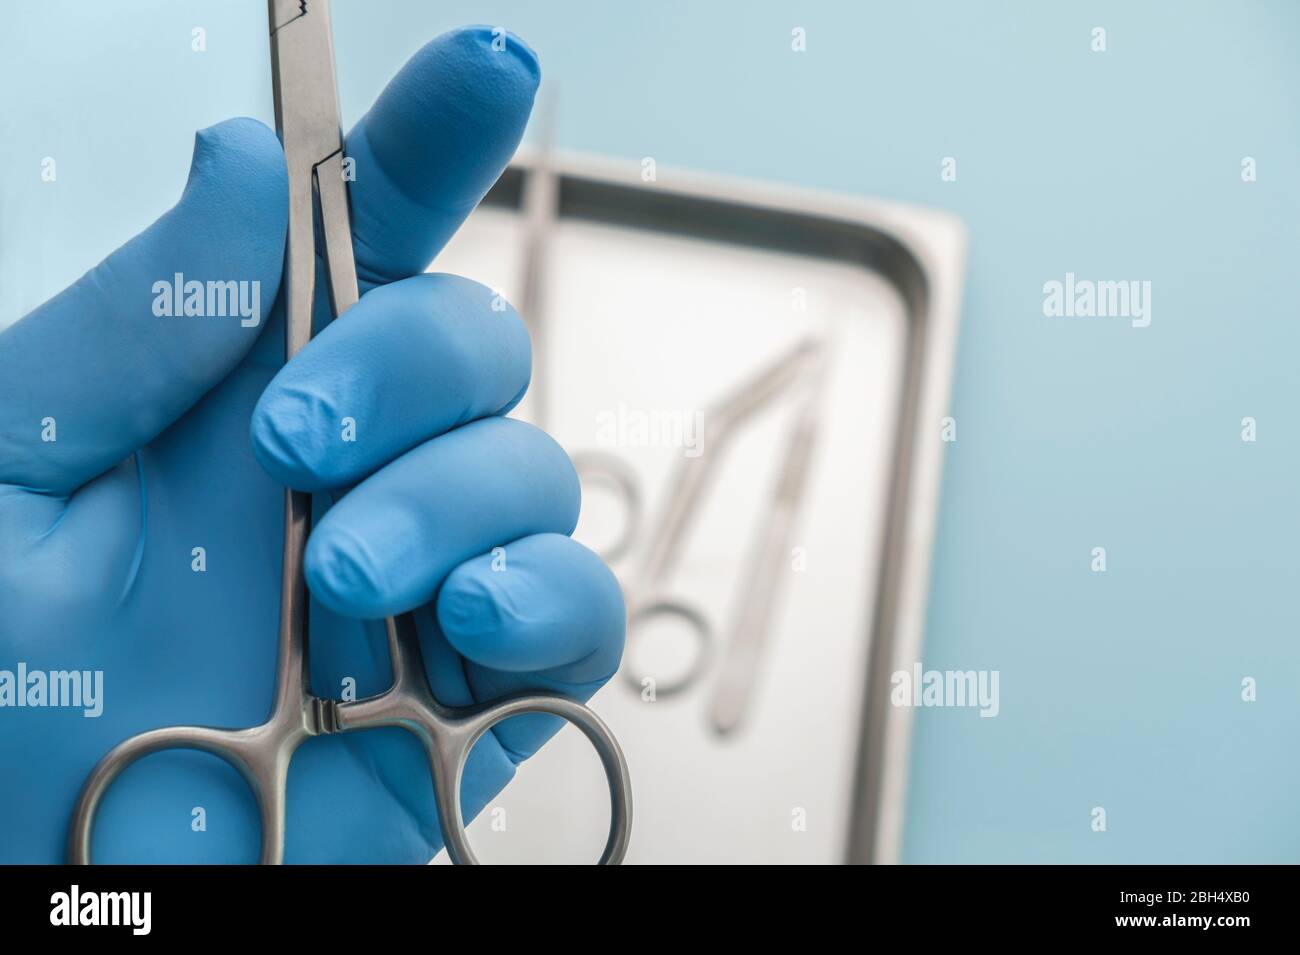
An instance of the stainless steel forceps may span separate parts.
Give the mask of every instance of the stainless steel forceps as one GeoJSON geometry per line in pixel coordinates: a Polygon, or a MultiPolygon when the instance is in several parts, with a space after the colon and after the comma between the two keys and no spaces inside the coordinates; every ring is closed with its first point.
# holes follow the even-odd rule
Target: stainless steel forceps
{"type": "Polygon", "coordinates": [[[680,561],[682,549],[718,470],[725,447],[747,421],[787,393],[800,396],[795,418],[780,453],[780,469],[743,577],[737,617],[733,623],[711,705],[710,720],[715,731],[724,736],[739,728],[750,705],[757,674],[773,622],[776,595],[809,475],[821,414],[822,393],[830,348],[824,335],[810,335],[728,393],[704,414],[703,456],[682,458],[670,477],[667,493],[652,525],[641,526],[642,500],[635,474],[623,460],[597,451],[573,456],[575,465],[584,477],[604,479],[621,498],[625,514],[623,535],[602,555],[610,560],[634,549],[641,537],[640,558],[624,588],[629,610],[628,635],[629,654],[621,671],[626,682],[640,693],[647,675],[636,666],[635,646],[648,623],[669,621],[694,639],[696,650],[691,667],[674,680],[655,680],[657,697],[682,693],[706,672],[714,631],[703,610],[672,595],[664,588],[680,561]]]}
{"type": "MultiPolygon", "coordinates": [[[[311,495],[286,489],[282,585],[276,689],[271,715],[262,726],[236,730],[182,725],[143,732],[114,747],[92,770],[79,796],[70,826],[70,862],[89,864],[94,816],[105,790],[127,765],[149,754],[169,748],[196,749],[221,757],[239,770],[255,795],[262,821],[262,864],[283,862],[288,768],[295,750],[307,737],[387,726],[399,726],[421,739],[430,763],[435,803],[447,852],[454,863],[476,863],[461,816],[460,787],[463,769],[473,744],[500,721],[525,713],[548,713],[574,724],[592,743],[604,767],[611,795],[611,826],[600,863],[620,863],[628,847],[632,812],[628,769],[618,743],[604,722],[582,703],[551,694],[522,694],[491,703],[461,708],[445,707],[434,698],[427,678],[414,617],[408,614],[386,620],[393,675],[392,687],[377,696],[349,703],[315,696],[310,690],[308,659],[308,598],[302,566],[311,517],[311,495]]],[[[318,204],[333,313],[339,316],[359,298],[353,253],[334,71],[328,0],[269,0],[276,122],[287,162],[290,204],[286,258],[286,360],[311,338],[316,259],[314,208],[318,204]]]]}

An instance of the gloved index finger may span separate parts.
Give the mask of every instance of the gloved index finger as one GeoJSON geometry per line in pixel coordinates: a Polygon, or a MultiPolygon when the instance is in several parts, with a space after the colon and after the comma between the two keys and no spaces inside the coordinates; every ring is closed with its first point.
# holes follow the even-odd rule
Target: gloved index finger
{"type": "Polygon", "coordinates": [[[514,154],[526,126],[540,78],[538,58],[523,41],[499,28],[474,25],[447,33],[429,42],[403,67],[347,137],[344,150],[349,160],[354,246],[361,291],[422,272],[491,187],[514,154]]]}

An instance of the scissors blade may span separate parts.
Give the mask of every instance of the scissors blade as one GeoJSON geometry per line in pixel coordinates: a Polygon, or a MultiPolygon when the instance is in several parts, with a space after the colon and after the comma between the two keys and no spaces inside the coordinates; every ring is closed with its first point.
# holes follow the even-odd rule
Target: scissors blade
{"type": "Polygon", "coordinates": [[[523,285],[519,308],[532,340],[534,383],[520,408],[534,425],[545,428],[548,423],[549,350],[548,325],[546,314],[546,278],[549,271],[549,259],[559,212],[559,177],[553,167],[552,158],[556,109],[554,93],[544,91],[539,116],[539,133],[536,160],[525,176],[522,201],[525,216],[523,285]]]}
{"type": "Polygon", "coordinates": [[[725,736],[737,729],[744,720],[755,692],[765,650],[775,623],[778,596],[788,570],[793,534],[807,487],[820,419],[827,363],[824,352],[806,369],[805,392],[783,449],[781,469],[773,487],[769,513],[761,523],[743,578],[744,584],[713,697],[711,718],[715,732],[725,736]]]}
{"type": "Polygon", "coordinates": [[[286,257],[286,358],[292,357],[311,337],[315,275],[315,248],[314,208],[319,201],[324,249],[334,313],[338,315],[357,300],[358,295],[345,184],[343,180],[343,144],[335,75],[329,0],[268,0],[273,88],[276,126],[284,151],[289,183],[289,221],[286,257]]]}
{"type": "MultiPolygon", "coordinates": [[[[283,147],[288,177],[289,215],[282,291],[285,297],[285,360],[291,359],[312,337],[317,259],[315,217],[317,202],[321,213],[321,239],[336,316],[356,301],[358,294],[343,168],[343,144],[336,87],[328,0],[268,0],[274,105],[277,131],[283,147]]],[[[307,649],[308,599],[303,571],[303,558],[311,521],[311,495],[286,488],[279,658],[275,711],[302,719],[303,699],[311,693],[307,649]]]]}
{"type": "Polygon", "coordinates": [[[668,576],[669,570],[676,564],[686,534],[717,472],[724,448],[745,422],[810,374],[825,346],[820,335],[809,335],[761,370],[747,379],[704,412],[703,453],[695,457],[685,457],[678,461],[668,491],[654,525],[655,530],[645,545],[634,579],[636,592],[651,591],[668,576]]]}
{"type": "Polygon", "coordinates": [[[290,173],[312,168],[343,147],[335,75],[329,0],[269,0],[273,86],[277,132],[282,140],[290,173]]]}

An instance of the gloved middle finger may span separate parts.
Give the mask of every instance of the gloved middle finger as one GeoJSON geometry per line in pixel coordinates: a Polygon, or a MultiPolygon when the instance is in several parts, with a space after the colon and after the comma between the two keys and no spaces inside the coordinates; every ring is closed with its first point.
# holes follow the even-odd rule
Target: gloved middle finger
{"type": "Polygon", "coordinates": [[[472,420],[506,412],[522,398],[530,377],[531,355],[528,333],[514,310],[490,289],[470,280],[446,274],[426,274],[371,290],[337,322],[331,323],[278,372],[262,394],[252,417],[252,443],[260,463],[278,483],[300,490],[315,491],[349,487],[422,442],[472,420]]]}

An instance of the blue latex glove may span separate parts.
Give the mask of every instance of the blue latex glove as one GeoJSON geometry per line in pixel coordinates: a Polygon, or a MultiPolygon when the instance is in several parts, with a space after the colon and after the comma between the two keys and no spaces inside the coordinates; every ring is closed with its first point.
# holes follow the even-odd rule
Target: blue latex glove
{"type": "MultiPolygon", "coordinates": [[[[579,512],[579,487],[568,458],[545,433],[502,415],[522,397],[531,374],[528,334],[512,309],[494,310],[492,291],[465,278],[420,274],[502,171],[522,135],[540,75],[535,55],[514,36],[497,52],[489,28],[468,28],[433,40],[408,63],[346,140],[357,174],[350,187],[361,301],[284,365],[282,306],[255,326],[231,317],[157,317],[153,284],[161,280],[257,280],[264,304],[277,298],[288,208],[283,155],[273,131],[250,119],[232,120],[198,133],[189,182],[178,205],[73,285],[0,335],[0,671],[102,670],[102,716],[86,717],[82,708],[0,706],[0,862],[61,862],[73,800],[92,765],[119,740],[148,728],[181,723],[241,727],[262,723],[272,701],[280,580],[283,484],[317,492],[318,519],[307,550],[313,687],[320,695],[340,697],[350,677],[359,697],[382,691],[391,679],[380,617],[416,608],[430,680],[439,699],[456,706],[536,687],[586,699],[618,668],[625,617],[617,583],[598,558],[569,538],[579,512]],[[355,420],[355,441],[343,440],[344,418],[355,420]],[[333,491],[353,488],[324,514],[333,491]]],[[[425,757],[415,738],[395,729],[312,738],[296,754],[288,781],[288,862],[425,862],[441,847],[425,757]]],[[[172,750],[142,759],[116,781],[101,806],[92,853],[97,861],[255,862],[261,833],[251,794],[233,768],[206,754],[172,750]],[[191,825],[201,806],[207,830],[191,825]]],[[[475,746],[462,793],[467,815],[476,814],[560,725],[549,717],[527,716],[500,725],[475,746]]]]}

